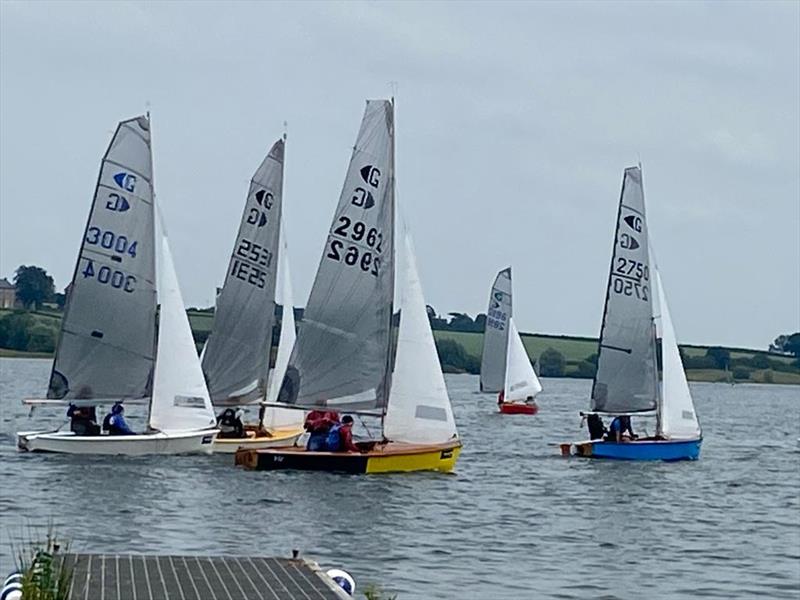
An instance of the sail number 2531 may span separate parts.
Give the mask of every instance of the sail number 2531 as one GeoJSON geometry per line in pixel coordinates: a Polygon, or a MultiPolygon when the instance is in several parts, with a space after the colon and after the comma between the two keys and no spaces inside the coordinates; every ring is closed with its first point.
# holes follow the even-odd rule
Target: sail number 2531
{"type": "Polygon", "coordinates": [[[348,266],[358,266],[362,271],[367,272],[377,277],[380,271],[383,236],[381,232],[375,228],[370,228],[361,221],[354,221],[346,216],[340,216],[332,234],[342,239],[330,239],[325,257],[338,262],[342,262],[348,266]],[[356,242],[356,244],[345,244],[344,240],[356,242]]]}

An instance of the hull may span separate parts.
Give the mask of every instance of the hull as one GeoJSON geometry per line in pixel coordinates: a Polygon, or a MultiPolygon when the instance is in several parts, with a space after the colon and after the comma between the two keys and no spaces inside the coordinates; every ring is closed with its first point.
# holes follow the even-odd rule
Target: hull
{"type": "Polygon", "coordinates": [[[213,442],[213,453],[234,453],[241,448],[246,449],[258,449],[288,447],[293,446],[299,438],[305,431],[301,428],[277,428],[268,431],[273,435],[267,436],[259,436],[253,432],[254,434],[245,438],[234,439],[217,437],[213,442]]]}
{"type": "Polygon", "coordinates": [[[702,441],[702,438],[687,440],[659,440],[649,439],[618,443],[600,440],[580,442],[562,445],[562,454],[567,455],[572,454],[576,456],[588,458],[600,458],[626,460],[655,461],[653,460],[668,461],[695,460],[699,458],[702,441]]]}
{"type": "Polygon", "coordinates": [[[499,404],[499,412],[502,414],[507,414],[514,415],[518,414],[533,415],[537,414],[539,409],[537,405],[532,405],[516,402],[504,402],[499,404]]]}
{"type": "Polygon", "coordinates": [[[111,436],[107,435],[89,436],[78,436],[70,432],[18,432],[18,448],[23,451],[91,455],[125,455],[129,456],[203,453],[209,455],[212,451],[214,438],[219,431],[215,429],[168,433],[161,432],[131,436],[111,436]]]}
{"type": "Polygon", "coordinates": [[[314,452],[299,448],[255,450],[242,450],[236,453],[236,464],[252,470],[300,470],[357,473],[384,473],[424,471],[452,472],[461,450],[461,442],[456,440],[442,444],[421,445],[391,442],[376,446],[371,450],[359,453],[351,452],[314,452]]]}

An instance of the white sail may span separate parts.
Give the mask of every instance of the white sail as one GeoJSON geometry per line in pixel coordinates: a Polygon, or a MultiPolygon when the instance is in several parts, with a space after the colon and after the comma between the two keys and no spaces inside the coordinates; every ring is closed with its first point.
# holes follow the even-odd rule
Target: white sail
{"type": "Polygon", "coordinates": [[[654,267],[660,314],[662,358],[662,384],[659,426],[661,435],[669,439],[693,439],[700,436],[701,432],[677,343],[659,271],[654,267]]]}
{"type": "Polygon", "coordinates": [[[152,429],[169,432],[203,429],[213,427],[216,421],[179,287],[173,262],[166,235],[161,235],[158,265],[158,295],[160,304],[158,341],[152,399],[150,408],[149,425],[152,429]]]}
{"type": "Polygon", "coordinates": [[[509,322],[506,368],[504,390],[504,401],[523,401],[530,397],[534,397],[543,390],[534,370],[512,317],[509,322]]]}
{"type": "Polygon", "coordinates": [[[148,116],[140,116],[120,123],[103,158],[91,208],[67,300],[47,395],[51,399],[70,399],[111,398],[126,399],[150,397],[154,363],[156,302],[155,281],[154,214],[150,124],[148,116]]]}
{"type": "MultiPolygon", "coordinates": [[[[287,247],[285,236],[281,246],[280,254],[278,294],[275,299],[282,305],[282,315],[281,328],[275,364],[268,384],[267,401],[274,404],[277,400],[281,384],[287,368],[296,337],[292,290],[287,247]]],[[[296,426],[301,426],[304,420],[304,412],[299,410],[268,407],[264,415],[263,426],[270,428],[296,426]]]]}
{"type": "Polygon", "coordinates": [[[400,299],[401,311],[394,370],[387,411],[384,423],[384,435],[391,441],[426,444],[445,442],[458,435],[451,406],[429,322],[410,239],[405,236],[405,263],[404,276],[400,282],[400,299]]]}
{"type": "Polygon", "coordinates": [[[498,273],[491,289],[485,324],[480,375],[480,391],[485,392],[499,392],[503,387],[506,368],[506,351],[509,339],[508,324],[512,314],[512,289],[511,268],[507,267],[498,273]]]}

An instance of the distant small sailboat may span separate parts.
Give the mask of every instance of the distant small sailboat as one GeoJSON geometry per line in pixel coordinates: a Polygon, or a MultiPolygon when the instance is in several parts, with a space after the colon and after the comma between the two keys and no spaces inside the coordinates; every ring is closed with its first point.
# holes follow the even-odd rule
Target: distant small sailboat
{"type": "Polygon", "coordinates": [[[389,100],[368,101],[334,218],[279,394],[279,404],[288,407],[346,412],[381,418],[380,439],[360,443],[361,452],[310,451],[304,448],[277,448],[237,451],[235,463],[255,470],[294,469],[366,473],[427,470],[452,471],[461,448],[427,313],[410,241],[407,237],[401,247],[402,268],[398,270],[395,238],[394,105],[389,100]],[[394,293],[396,282],[400,292],[400,312],[396,343],[393,339],[394,293]]]}
{"type": "Polygon", "coordinates": [[[606,296],[604,315],[599,344],[597,372],[593,382],[590,414],[601,416],[655,415],[657,432],[654,437],[619,442],[599,439],[562,445],[562,455],[574,451],[578,456],[635,460],[693,460],[699,457],[702,436],[680,356],[658,270],[651,266],[641,169],[636,166],[625,170],[618,212],[615,238],[606,296]],[[660,382],[656,354],[657,328],[661,332],[663,372],[660,382]],[[657,289],[660,315],[654,310],[653,287],[657,289]]]}
{"type": "Polygon", "coordinates": [[[96,191],[70,289],[48,389],[49,403],[91,406],[120,401],[146,401],[148,405],[148,432],[138,435],[77,435],[69,430],[18,432],[18,445],[21,450],[83,454],[171,454],[197,452],[210,453],[216,432],[215,420],[182,299],[166,235],[156,218],[149,117],[141,116],[120,123],[102,161],[96,191]]]}
{"type": "Polygon", "coordinates": [[[512,281],[511,268],[507,267],[498,273],[491,289],[485,324],[480,375],[480,392],[497,393],[503,391],[506,371],[507,352],[509,336],[509,321],[512,315],[512,281]]]}
{"type": "MultiPolygon", "coordinates": [[[[294,319],[285,240],[281,241],[282,235],[282,200],[285,139],[279,139],[272,147],[253,176],[223,286],[217,301],[213,328],[203,350],[202,363],[213,404],[218,407],[235,407],[275,401],[277,394],[273,382],[282,380],[286,365],[285,358],[294,343],[294,319]],[[278,353],[279,360],[270,378],[268,374],[278,287],[279,281],[281,285],[283,311],[282,328],[278,353]]],[[[302,435],[303,413],[282,409],[261,407],[258,423],[244,426],[244,437],[226,437],[222,434],[215,439],[214,452],[235,452],[239,447],[260,448],[291,445],[302,435]]]]}
{"type": "Polygon", "coordinates": [[[498,402],[500,412],[504,414],[534,414],[538,413],[538,406],[533,399],[543,390],[515,324],[513,318],[509,318],[509,324],[507,354],[504,385],[502,396],[498,402]]]}

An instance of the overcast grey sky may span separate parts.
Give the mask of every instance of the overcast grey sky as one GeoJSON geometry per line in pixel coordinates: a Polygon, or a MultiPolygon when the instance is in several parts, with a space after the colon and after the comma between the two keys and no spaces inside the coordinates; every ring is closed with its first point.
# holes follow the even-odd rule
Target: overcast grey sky
{"type": "Polygon", "coordinates": [[[297,305],[305,304],[367,97],[388,97],[392,80],[398,82],[397,155],[399,203],[414,236],[426,299],[439,311],[485,312],[489,287],[498,269],[513,265],[516,319],[522,331],[598,335],[623,168],[642,160],[650,229],[680,342],[765,347],[777,333],[800,330],[800,2],[456,3],[215,3],[153,2],[0,2],[0,276],[10,277],[20,263],[44,265],[62,289],[71,277],[101,158],[117,121],[152,109],[156,189],[166,217],[186,305],[211,305],[214,289],[223,278],[251,175],[288,121],[284,205],[297,305]]]}

